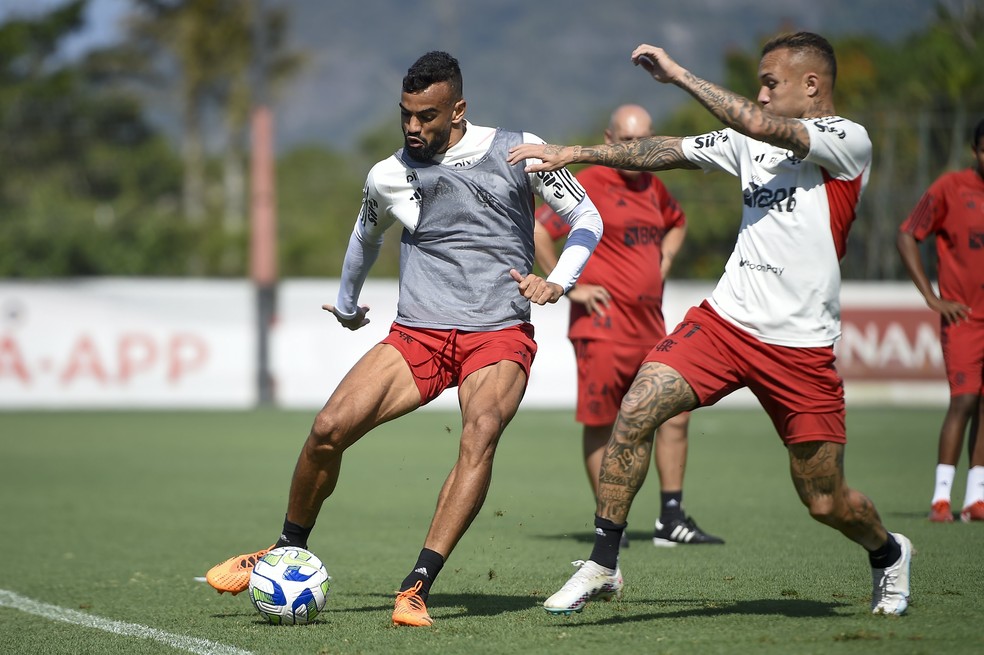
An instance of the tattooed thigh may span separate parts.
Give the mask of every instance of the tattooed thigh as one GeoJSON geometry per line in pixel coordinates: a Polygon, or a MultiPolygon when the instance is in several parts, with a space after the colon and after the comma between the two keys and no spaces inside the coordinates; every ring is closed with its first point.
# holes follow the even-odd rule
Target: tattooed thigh
{"type": "Polygon", "coordinates": [[[638,433],[647,437],[666,420],[696,407],[697,400],[693,390],[683,377],[669,366],[656,362],[646,362],[641,367],[628,391],[622,401],[618,421],[626,432],[638,433]]]}
{"type": "Polygon", "coordinates": [[[822,497],[835,495],[843,486],[844,474],[843,464],[844,452],[844,444],[817,441],[795,444],[788,446],[791,473],[794,485],[802,501],[808,504],[812,500],[822,497]]]}

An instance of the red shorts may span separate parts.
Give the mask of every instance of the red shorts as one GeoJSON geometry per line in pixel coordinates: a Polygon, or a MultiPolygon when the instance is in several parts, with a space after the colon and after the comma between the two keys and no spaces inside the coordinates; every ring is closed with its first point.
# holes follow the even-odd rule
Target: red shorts
{"type": "Polygon", "coordinates": [[[961,395],[984,395],[984,320],[967,320],[954,325],[941,322],[941,341],[943,356],[951,397],[961,395]]]}
{"type": "Polygon", "coordinates": [[[700,406],[710,406],[737,389],[747,387],[752,391],[768,414],[784,444],[814,441],[846,442],[844,393],[842,380],[834,367],[835,355],[832,347],[795,348],[766,344],[721,318],[705,301],[698,307],[691,308],[675,331],[654,347],[644,361],[663,363],[677,371],[694,390],[700,406]]]}
{"type": "Polygon", "coordinates": [[[616,420],[622,399],[630,386],[651,346],[629,345],[611,341],[591,339],[571,339],[576,355],[578,388],[576,420],[585,426],[603,426],[613,424],[616,420]]]}
{"type": "Polygon", "coordinates": [[[514,361],[523,369],[528,382],[531,365],[537,351],[533,325],[526,323],[488,332],[473,332],[407,327],[394,322],[388,336],[381,341],[397,348],[407,362],[421,396],[421,405],[425,405],[437,397],[446,389],[457,385],[469,375],[477,370],[502,361],[514,361]]]}

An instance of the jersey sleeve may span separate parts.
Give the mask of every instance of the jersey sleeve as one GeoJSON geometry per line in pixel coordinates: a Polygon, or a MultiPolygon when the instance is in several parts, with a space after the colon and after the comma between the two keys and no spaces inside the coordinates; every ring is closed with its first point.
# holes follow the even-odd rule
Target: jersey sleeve
{"type": "Polygon", "coordinates": [[[564,218],[555,212],[549,204],[543,203],[537,209],[535,215],[536,221],[543,226],[553,241],[556,241],[567,236],[570,231],[571,226],[564,218]]]}
{"type": "Polygon", "coordinates": [[[941,176],[926,190],[912,211],[900,227],[900,231],[910,233],[917,241],[921,241],[938,231],[947,212],[946,176],[941,176]]]}
{"type": "MultiPolygon", "coordinates": [[[[569,232],[556,266],[547,278],[548,282],[557,283],[567,291],[573,286],[602,236],[603,226],[599,213],[583,187],[566,168],[552,172],[530,173],[530,181],[535,193],[541,197],[548,208],[569,226],[569,232]]],[[[531,133],[523,133],[524,142],[542,144],[543,140],[531,133]]],[[[548,210],[541,208],[544,213],[548,210]]]]}
{"type": "Polygon", "coordinates": [[[683,210],[677,201],[671,194],[663,182],[657,177],[653,175],[653,183],[655,187],[659,201],[661,214],[663,215],[667,229],[682,227],[686,227],[686,217],[683,210]]]}
{"type": "Polygon", "coordinates": [[[342,266],[340,284],[336,302],[336,312],[345,317],[354,317],[358,307],[358,300],[370,269],[378,256],[383,240],[385,231],[396,221],[385,185],[381,188],[377,181],[379,175],[380,163],[369,172],[363,191],[363,199],[355,226],[351,234],[342,266]]]}
{"type": "Polygon", "coordinates": [[[682,149],[685,158],[706,171],[723,171],[736,176],[739,174],[739,159],[740,135],[729,128],[694,136],[685,137],[682,141],[682,149]]]}
{"type": "Polygon", "coordinates": [[[833,176],[840,179],[856,179],[870,166],[872,155],[872,145],[866,130],[861,125],[837,116],[829,116],[821,118],[802,120],[810,135],[810,150],[805,160],[820,166],[833,176]]]}
{"type": "MultiPolygon", "coordinates": [[[[557,171],[530,173],[530,181],[535,193],[540,196],[553,212],[564,218],[588,195],[578,180],[565,167],[557,171]]],[[[524,143],[544,144],[544,141],[535,135],[528,133],[523,133],[524,143]]],[[[535,163],[540,161],[531,159],[526,163],[535,163]]]]}

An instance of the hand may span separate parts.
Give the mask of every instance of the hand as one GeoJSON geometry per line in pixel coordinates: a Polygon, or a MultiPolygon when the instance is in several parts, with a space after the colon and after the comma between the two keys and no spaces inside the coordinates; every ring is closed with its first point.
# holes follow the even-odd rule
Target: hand
{"type": "Polygon", "coordinates": [[[961,321],[966,320],[971,312],[971,308],[958,302],[939,298],[935,298],[926,302],[930,308],[940,314],[947,324],[958,325],[961,321]]]}
{"type": "Polygon", "coordinates": [[[524,143],[510,148],[507,161],[511,165],[530,159],[541,160],[528,165],[524,169],[526,173],[533,172],[555,171],[575,161],[575,156],[580,150],[580,146],[562,146],[547,144],[528,144],[524,143]]]}
{"type": "Polygon", "coordinates": [[[610,304],[611,300],[611,296],[605,287],[599,285],[583,284],[577,284],[566,294],[570,301],[584,305],[589,314],[597,314],[602,317],[606,317],[606,311],[610,304]]]}
{"type": "Polygon", "coordinates": [[[331,312],[342,326],[353,331],[365,326],[371,322],[366,316],[370,308],[366,305],[358,307],[354,317],[348,317],[339,313],[339,311],[333,305],[325,304],[321,309],[331,312]]]}
{"type": "Polygon", "coordinates": [[[532,273],[528,275],[524,276],[515,269],[510,269],[510,276],[518,283],[518,289],[521,295],[533,302],[539,305],[544,305],[550,303],[556,303],[563,294],[563,288],[558,284],[548,282],[542,278],[532,273]]]}
{"type": "Polygon", "coordinates": [[[681,78],[686,71],[668,56],[663,49],[643,43],[632,52],[631,59],[634,65],[641,66],[656,80],[662,83],[671,83],[681,78]]]}

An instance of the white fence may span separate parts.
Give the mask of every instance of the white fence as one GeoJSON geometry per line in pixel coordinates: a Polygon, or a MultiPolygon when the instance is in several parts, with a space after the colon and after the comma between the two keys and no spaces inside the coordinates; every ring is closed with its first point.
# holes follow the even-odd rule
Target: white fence
{"type": "MultiPolygon", "coordinates": [[[[75,408],[245,408],[257,404],[257,370],[256,303],[254,290],[247,281],[98,279],[80,281],[0,282],[0,409],[75,408]]],[[[881,403],[945,405],[948,397],[938,339],[938,322],[909,283],[846,284],[842,293],[844,336],[838,347],[838,368],[845,378],[848,404],[881,403]]],[[[320,306],[334,301],[339,281],[328,279],[315,281],[285,280],[277,290],[277,317],[270,336],[270,366],[274,377],[276,403],[283,408],[318,408],[357,359],[385,335],[395,313],[397,287],[393,280],[367,282],[361,301],[370,306],[370,325],[354,333],[342,328],[320,306]]],[[[524,402],[525,407],[574,407],[575,369],[572,349],[566,337],[567,300],[554,306],[534,307],[533,319],[539,349],[524,402]]],[[[674,325],[690,306],[709,294],[712,284],[675,281],[668,284],[665,302],[667,325],[674,325]]],[[[456,395],[450,390],[428,407],[456,408],[456,395]]],[[[751,394],[736,393],[723,404],[754,404],[751,394]]]]}

